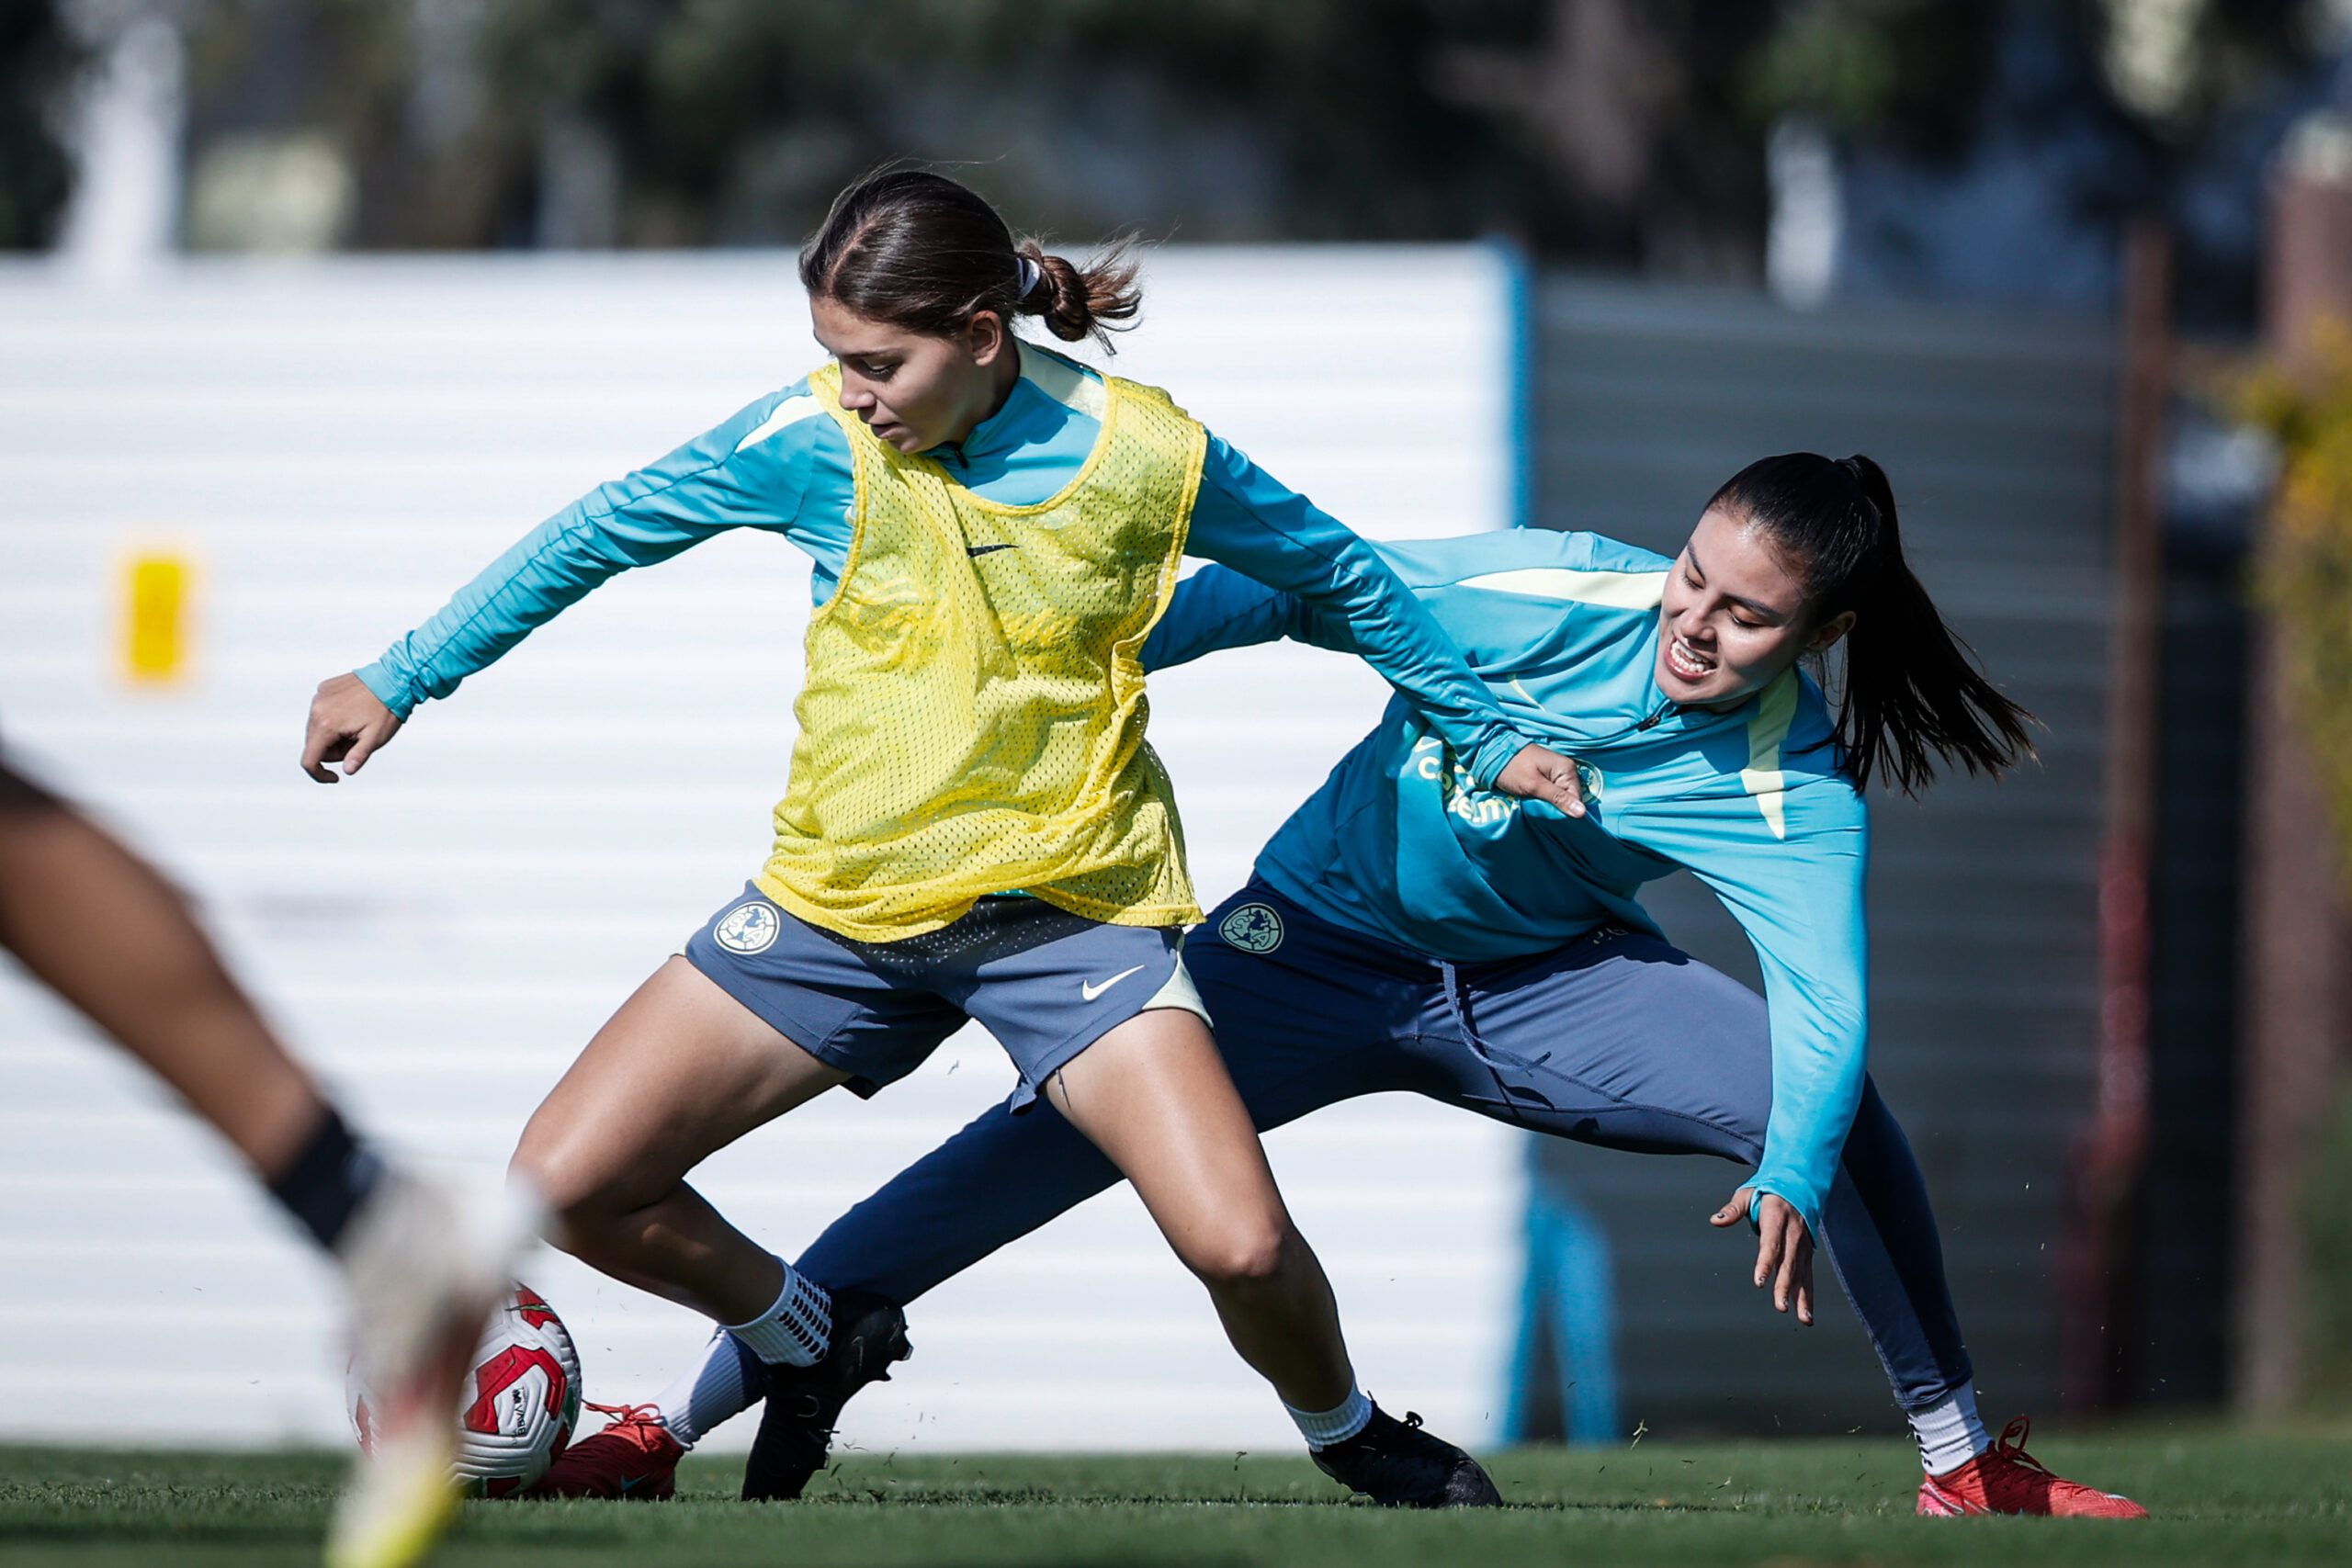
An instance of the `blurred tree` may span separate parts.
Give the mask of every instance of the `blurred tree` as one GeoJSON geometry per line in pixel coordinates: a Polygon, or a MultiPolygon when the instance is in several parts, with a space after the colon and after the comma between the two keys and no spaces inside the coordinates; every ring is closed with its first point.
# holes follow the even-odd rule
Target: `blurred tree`
{"type": "MultiPolygon", "coordinates": [[[[2319,320],[2307,364],[2273,367],[2251,379],[2242,409],[2271,431],[2280,446],[2281,472],[2263,539],[2256,580],[2263,598],[2280,625],[2288,688],[2336,831],[2332,850],[2347,882],[2352,882],[2352,322],[2335,313],[2319,320]]],[[[2352,1174],[2352,1080],[2344,1071],[2339,1041],[2333,1112],[2315,1128],[2302,1180],[2304,1247],[2301,1367],[2303,1402],[2335,1413],[2352,1409],[2352,1211],[2342,1198],[2352,1174]]],[[[2333,153],[2352,170],[2352,132],[2338,127],[2333,153]]]]}
{"type": "Polygon", "coordinates": [[[344,165],[356,196],[340,242],[367,248],[475,246],[519,237],[518,210],[527,210],[529,127],[516,125],[481,88],[477,34],[489,0],[192,0],[186,8],[189,49],[192,209],[201,209],[208,178],[226,162],[254,148],[293,142],[327,150],[344,165]]]}
{"type": "Polygon", "coordinates": [[[1743,0],[883,0],[851,11],[819,0],[501,0],[487,25],[492,73],[546,127],[590,128],[618,166],[623,241],[780,240],[807,231],[832,188],[888,156],[984,160],[969,173],[1027,222],[1082,233],[1129,223],[1193,238],[1459,237],[1501,226],[1551,254],[1676,272],[1752,274],[1764,219],[1761,114],[1747,84],[1755,50],[1775,37],[1775,11],[1743,0]]]}
{"type": "Polygon", "coordinates": [[[1781,7],[1776,27],[1747,62],[1742,83],[1750,107],[1760,116],[1804,115],[1845,136],[1880,141],[1918,158],[1947,162],[1963,155],[1973,144],[1992,73],[2002,18],[2001,8],[1974,0],[1800,0],[1781,7]]]}
{"type": "Polygon", "coordinates": [[[1504,227],[1554,256],[1679,275],[1753,276],[1768,216],[1763,141],[1774,120],[1804,115],[1854,146],[1932,169],[1957,167],[1978,149],[2004,47],[2028,26],[2080,62],[2018,112],[2063,141],[2089,116],[2110,146],[2052,155],[2082,207],[2111,213],[2143,204],[2166,180],[2165,147],[2197,148],[2211,128],[2312,58],[2303,0],[877,0],[852,9],[820,0],[486,0],[489,72],[538,139],[538,199],[603,192],[618,209],[605,219],[556,224],[637,243],[781,241],[807,231],[831,191],[861,169],[895,155],[958,162],[1023,222],[1082,235],[1129,223],[1197,239],[1453,237],[1504,227]],[[2161,96],[2121,99],[2124,57],[2168,61],[2161,96]]]}
{"type": "Polygon", "coordinates": [[[2245,412],[2278,439],[2283,462],[2259,576],[2264,599],[2287,628],[2289,676],[2304,735],[2314,755],[2335,824],[2346,882],[2352,882],[2352,322],[2331,317],[2317,327],[2312,366],[2300,375],[2274,368],[2252,379],[2244,400],[2245,412]]]}
{"type": "Polygon", "coordinates": [[[2288,69],[2325,45],[2324,5],[2299,0],[2098,0],[2087,22],[2098,36],[2104,74],[2119,106],[2151,130],[2176,143],[2193,141],[2288,69]]]}
{"type": "Polygon", "coordinates": [[[2073,8],[2099,66],[2111,111],[2126,130],[2132,168],[2113,177],[2109,203],[2165,211],[2179,234],[2178,287],[2188,325],[2202,330],[2246,331],[2256,321],[2265,169],[2289,123],[2327,93],[2328,61],[2343,54],[2352,14],[2343,0],[2099,0],[2073,8]]]}
{"type": "MultiPolygon", "coordinates": [[[[1080,240],[1125,226],[1192,239],[1458,238],[1501,228],[1553,258],[1683,276],[1754,276],[1770,213],[1764,142],[1775,122],[1803,118],[1854,152],[1931,171],[1961,169],[1994,135],[2012,156],[2040,161],[2094,224],[2211,173],[2215,151],[2325,44],[2309,26],[2316,0],[172,0],[190,35],[190,171],[316,168],[322,147],[343,162],[354,195],[339,242],[367,247],[780,243],[807,232],[833,190],[864,168],[901,156],[959,167],[1023,224],[1080,240]],[[2075,65],[2018,67],[2021,28],[2075,65]],[[264,155],[299,138],[304,158],[264,155]]],[[[36,106],[56,49],[55,0],[0,0],[0,136],[8,140],[0,243],[37,243],[64,174],[36,106]]]]}
{"type": "Polygon", "coordinates": [[[55,0],[0,0],[0,251],[45,247],[52,237],[71,189],[72,163],[53,132],[61,92],[79,62],[80,51],[63,28],[55,0]]]}
{"type": "MultiPolygon", "coordinates": [[[[1760,133],[1738,105],[1735,84],[1741,62],[1770,28],[1770,7],[1713,0],[1551,0],[1522,11],[1521,39],[1448,39],[1432,62],[1431,81],[1442,96],[1501,122],[1520,139],[1545,176],[1521,220],[1545,248],[1666,271],[1752,273],[1763,220],[1760,133]]],[[[1487,7],[1483,32],[1499,31],[1502,7],[1487,7]]],[[[1470,6],[1446,7],[1466,23],[1470,6]]]]}
{"type": "Polygon", "coordinates": [[[820,0],[504,0],[488,27],[492,72],[547,124],[587,123],[610,139],[623,172],[623,240],[782,240],[807,231],[835,188],[866,166],[898,155],[956,162],[1026,224],[1085,234],[1128,224],[1199,238],[1467,235],[1516,209],[1513,158],[1478,117],[1437,101],[1423,80],[1442,7],[1413,0],[883,0],[851,9],[820,0]]]}

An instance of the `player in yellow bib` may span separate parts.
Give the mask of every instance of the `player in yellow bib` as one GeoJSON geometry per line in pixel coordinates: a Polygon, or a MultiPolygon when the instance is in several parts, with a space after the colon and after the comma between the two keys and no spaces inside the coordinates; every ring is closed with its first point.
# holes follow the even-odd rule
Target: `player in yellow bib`
{"type": "MultiPolygon", "coordinates": [[[[827,1292],[730,1226],[684,1179],[709,1153],[836,1085],[865,1095],[906,1074],[968,1018],[989,1029],[1019,1068],[1016,1111],[1043,1094],[1126,1176],[1182,1259],[1203,1280],[1238,1351],[1273,1385],[1327,1472],[1383,1502],[1429,1506],[1494,1502],[1492,1483],[1461,1450],[1377,1411],[1357,1387],[1328,1280],[1288,1216],[1181,959],[1182,927],[1197,918],[1170,783],[1149,748],[1140,648],[1168,604],[1188,550],[1324,605],[1482,783],[1581,812],[1574,764],[1518,735],[1419,603],[1363,543],[1259,472],[1155,389],[1100,375],[1011,334],[1014,317],[1036,314],[1064,342],[1096,336],[1136,313],[1134,270],[1113,258],[1081,268],[1012,236],[983,199],[941,175],[896,170],[845,191],[799,262],[826,366],[639,474],[605,487],[528,538],[372,667],[325,682],[314,702],[303,763],[322,783],[356,771],[425,697],[441,696],[607,574],[659,559],[725,526],[770,527],[808,548],[818,567],[792,769],[768,862],[605,1025],[530,1121],[514,1160],[561,1214],[560,1244],[605,1272],[711,1314],[741,1353],[707,1361],[767,1406],[745,1477],[746,1497],[797,1496],[844,1399],[907,1348],[899,1311],[876,1296],[827,1292]]],[[[647,1406],[576,1448],[567,1472],[576,1489],[622,1495],[694,1436],[647,1406]]]]}
{"type": "Polygon", "coordinates": [[[788,912],[840,934],[882,942],[934,931],[1009,885],[1096,921],[1161,928],[1198,920],[1168,780],[1143,738],[1148,709],[1138,650],[1173,591],[1201,472],[1207,434],[1156,389],[1106,378],[1100,434],[1089,458],[1067,486],[1031,506],[995,503],[958,485],[933,462],[877,439],[845,403],[842,368],[831,365],[808,378],[854,453],[856,524],[842,585],[812,618],[789,792],[775,812],[776,849],[756,883],[788,912]]]}

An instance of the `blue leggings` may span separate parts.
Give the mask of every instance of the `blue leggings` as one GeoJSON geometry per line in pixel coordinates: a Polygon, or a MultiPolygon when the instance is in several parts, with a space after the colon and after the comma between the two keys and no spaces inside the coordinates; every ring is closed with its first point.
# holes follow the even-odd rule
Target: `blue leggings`
{"type": "MultiPolygon", "coordinates": [[[[1750,990],[1651,935],[1608,929],[1537,958],[1453,966],[1330,924],[1254,881],[1195,930],[1184,954],[1238,1090],[1261,1132],[1351,1097],[1410,1090],[1545,1134],[1646,1154],[1710,1154],[1752,1166],[1759,1159],[1772,1088],[1766,1005],[1750,990]]],[[[995,1106],[833,1224],[797,1263],[800,1270],[827,1287],[867,1289],[903,1303],[1118,1181],[1117,1170],[1042,1099],[1023,1116],[995,1106]]],[[[1905,1411],[1939,1404],[1971,1377],[1922,1177],[1900,1127],[1867,1081],[1824,1214],[1823,1246],[1905,1411]]]]}

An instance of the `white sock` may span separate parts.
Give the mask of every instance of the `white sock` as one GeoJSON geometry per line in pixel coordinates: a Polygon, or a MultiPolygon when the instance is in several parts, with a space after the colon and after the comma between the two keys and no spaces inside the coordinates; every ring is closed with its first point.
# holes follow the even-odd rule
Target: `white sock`
{"type": "Polygon", "coordinates": [[[775,1304],[747,1324],[724,1326],[763,1361],[807,1367],[822,1359],[829,1347],[831,1304],[830,1293],[778,1260],[785,1272],[785,1284],[775,1304]]]}
{"type": "Polygon", "coordinates": [[[1907,1415],[1927,1473],[1939,1476],[1956,1469],[1992,1446],[1992,1439],[1979,1417],[1973,1379],[1937,1404],[1907,1415]]]}
{"type": "Polygon", "coordinates": [[[751,1354],[726,1328],[715,1330],[699,1361],[659,1394],[653,1403],[664,1426],[677,1440],[689,1449],[719,1424],[748,1408],[752,1402],[747,1394],[744,1359],[751,1354]]]}
{"type": "Polygon", "coordinates": [[[1285,1410],[1307,1441],[1310,1450],[1319,1450],[1349,1439],[1359,1434],[1368,1423],[1374,1409],[1372,1401],[1358,1388],[1351,1387],[1349,1397],[1333,1410],[1317,1413],[1303,1411],[1284,1404],[1285,1410]]]}

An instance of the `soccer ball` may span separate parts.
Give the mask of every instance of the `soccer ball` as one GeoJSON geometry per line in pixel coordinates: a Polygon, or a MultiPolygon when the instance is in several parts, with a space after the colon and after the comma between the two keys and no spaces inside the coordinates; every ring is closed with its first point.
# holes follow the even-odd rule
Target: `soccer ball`
{"type": "MultiPolygon", "coordinates": [[[[573,1341],[552,1308],[537,1293],[518,1283],[486,1329],[460,1393],[458,1452],[452,1473],[470,1495],[495,1497],[509,1495],[536,1483],[564,1450],[578,1423],[582,1403],[582,1368],[573,1341]]],[[[373,1401],[362,1367],[352,1365],[347,1384],[348,1404],[363,1450],[372,1450],[373,1401]]]]}

